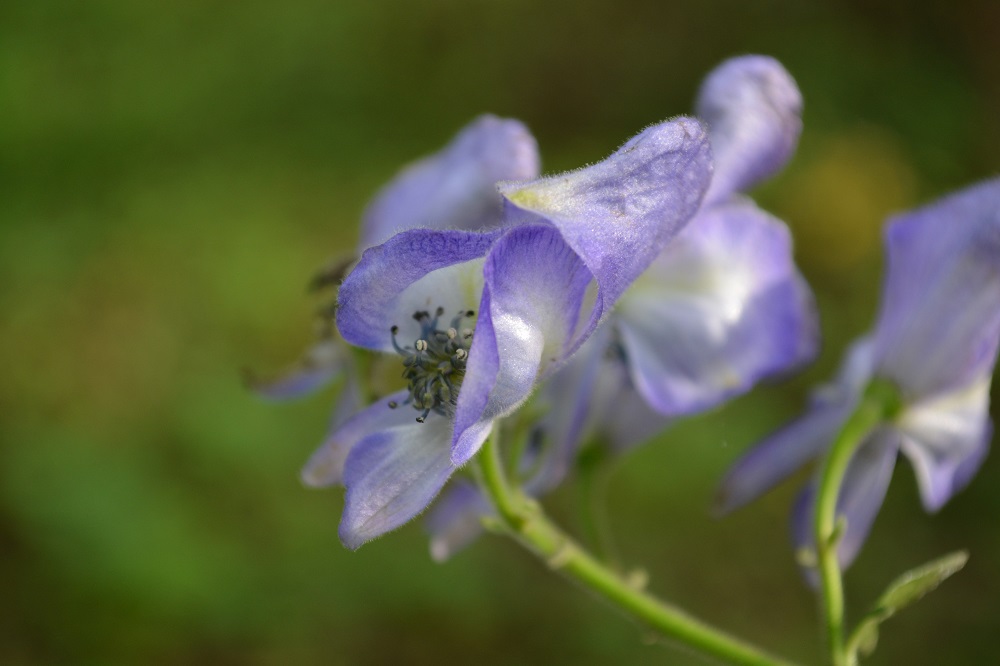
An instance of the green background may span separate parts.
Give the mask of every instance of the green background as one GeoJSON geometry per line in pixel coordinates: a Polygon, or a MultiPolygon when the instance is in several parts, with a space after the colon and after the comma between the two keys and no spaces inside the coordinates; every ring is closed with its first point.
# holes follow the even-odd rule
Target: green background
{"type": "MultiPolygon", "coordinates": [[[[725,57],[753,51],[777,56],[797,78],[806,100],[805,129],[796,159],[756,198],[791,224],[801,267],[818,294],[824,337],[823,355],[808,371],[678,426],[622,462],[609,490],[614,527],[627,560],[647,567],[654,591],[776,651],[812,664],[821,660],[813,597],[798,575],[788,543],[787,514],[796,482],[722,521],[706,510],[721,472],[753,441],[799,411],[808,387],[832,373],[845,342],[871,325],[882,271],[880,229],[885,217],[1000,170],[1000,58],[995,57],[1000,5],[990,2],[615,2],[433,1],[424,2],[9,0],[0,6],[0,664],[689,664],[694,657],[649,643],[632,624],[550,573],[509,541],[486,537],[443,566],[432,563],[418,522],[350,554],[336,540],[343,493],[302,489],[297,470],[325,431],[336,391],[278,407],[257,401],[239,385],[239,368],[279,369],[309,342],[316,301],[303,290],[315,268],[351,249],[367,198],[405,162],[436,149],[473,116],[486,111],[522,118],[537,136],[548,173],[596,161],[650,122],[689,111],[700,78],[725,57]]],[[[993,455],[971,485],[933,518],[923,514],[910,467],[901,463],[869,543],[847,577],[849,608],[855,618],[894,574],[954,549],[971,549],[968,569],[887,626],[873,664],[983,664],[995,662],[1000,616],[1000,457],[993,455]]],[[[573,527],[573,486],[551,498],[551,512],[573,527]]]]}

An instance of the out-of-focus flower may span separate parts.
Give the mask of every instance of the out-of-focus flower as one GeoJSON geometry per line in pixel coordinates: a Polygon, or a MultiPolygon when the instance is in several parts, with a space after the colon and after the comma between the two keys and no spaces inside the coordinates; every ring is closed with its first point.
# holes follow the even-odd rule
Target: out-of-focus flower
{"type": "MultiPolygon", "coordinates": [[[[516,120],[483,115],[468,124],[441,150],[406,167],[376,195],[363,214],[358,252],[383,241],[398,232],[414,228],[475,230],[495,228],[501,224],[501,199],[496,187],[498,181],[531,179],[538,176],[540,165],[536,141],[524,125],[516,120]]],[[[325,386],[344,373],[349,366],[348,353],[329,320],[330,312],[328,308],[321,323],[317,341],[294,366],[276,377],[262,379],[248,373],[246,382],[254,392],[265,399],[282,400],[303,397],[325,386]]],[[[356,259],[352,257],[335,261],[314,278],[312,287],[337,286],[356,259]]]]}
{"type": "MultiPolygon", "coordinates": [[[[814,392],[808,413],[765,440],[736,463],[721,485],[720,508],[728,512],[754,499],[802,465],[825,452],[873,379],[890,383],[898,392],[902,403],[897,412],[868,435],[850,463],[838,499],[838,514],[846,518],[846,530],[838,543],[838,559],[845,568],[859,552],[884,498],[899,451],[914,465],[924,508],[934,512],[971,479],[988,451],[993,426],[988,414],[990,382],[1000,339],[1000,178],[965,190],[891,221],[886,234],[888,269],[879,317],[874,333],[852,345],[837,381],[814,392]]],[[[815,484],[803,491],[793,513],[793,535],[798,547],[811,547],[815,484]]]]}
{"type": "Polygon", "coordinates": [[[630,380],[652,409],[668,418],[700,412],[748,390],[763,377],[787,370],[811,358],[815,354],[817,329],[812,298],[792,259],[792,241],[783,222],[762,211],[740,194],[780,170],[792,155],[801,130],[801,96],[793,79],[775,59],[762,56],[744,56],[727,61],[710,73],[703,84],[696,105],[697,115],[708,123],[715,161],[713,181],[699,214],[622,299],[614,324],[630,380]]]}
{"type": "Polygon", "coordinates": [[[366,251],[339,290],[337,326],[345,341],[370,350],[400,354],[408,387],[374,404],[347,420],[331,439],[325,453],[310,462],[326,472],[320,477],[307,467],[305,475],[319,484],[342,483],[348,488],[340,538],[351,549],[402,524],[424,509],[454,472],[475,455],[497,419],[509,415],[529,397],[539,379],[554,371],[589,337],[620,296],[696,212],[710,180],[711,164],[708,139],[698,121],[681,119],[649,127],[601,163],[580,170],[533,181],[501,183],[504,221],[498,230],[478,232],[429,229],[407,230],[366,251]]]}
{"type": "MultiPolygon", "coordinates": [[[[528,492],[542,493],[558,484],[572,467],[582,442],[595,437],[618,452],[644,441],[664,428],[671,419],[703,411],[746,391],[763,378],[787,371],[811,358],[816,350],[817,328],[812,296],[793,263],[791,237],[784,223],[761,210],[740,193],[780,170],[794,151],[801,129],[801,97],[793,79],[775,59],[762,56],[744,56],[724,62],[705,78],[695,108],[707,125],[715,159],[713,180],[698,214],[621,297],[614,314],[567,367],[548,382],[541,395],[549,410],[541,426],[545,441],[543,459],[524,482],[528,492]]],[[[431,521],[433,554],[443,558],[470,539],[474,522],[463,517],[452,526],[436,514],[431,521]]],[[[469,501],[470,511],[483,502],[469,501]]]]}

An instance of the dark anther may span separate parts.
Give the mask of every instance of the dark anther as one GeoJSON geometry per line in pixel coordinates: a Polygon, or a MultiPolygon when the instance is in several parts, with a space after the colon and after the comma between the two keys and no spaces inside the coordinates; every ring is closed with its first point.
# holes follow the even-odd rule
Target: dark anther
{"type": "Polygon", "coordinates": [[[390,409],[395,409],[398,407],[398,403],[395,401],[390,401],[389,400],[388,405],[390,409]]]}
{"type": "Polygon", "coordinates": [[[470,327],[461,328],[462,319],[475,315],[473,310],[461,310],[452,320],[449,328],[439,329],[439,320],[445,312],[444,308],[436,307],[433,316],[426,310],[415,311],[412,316],[421,328],[411,346],[401,346],[397,338],[400,330],[398,326],[391,327],[393,348],[403,357],[403,378],[407,383],[409,396],[403,404],[410,404],[421,413],[416,421],[423,423],[431,412],[443,415],[451,414],[464,376],[473,331],[470,327]]]}
{"type": "Polygon", "coordinates": [[[404,362],[408,361],[413,358],[408,352],[407,349],[405,349],[398,344],[396,337],[399,331],[399,326],[392,326],[390,330],[391,332],[391,340],[394,350],[404,357],[404,362]]]}

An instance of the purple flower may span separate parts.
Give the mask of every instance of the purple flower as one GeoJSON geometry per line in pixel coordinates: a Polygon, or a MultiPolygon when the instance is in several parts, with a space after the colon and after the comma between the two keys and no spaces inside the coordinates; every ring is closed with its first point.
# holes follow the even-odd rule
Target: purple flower
{"type": "Polygon", "coordinates": [[[365,211],[359,246],[361,250],[383,242],[398,232],[416,228],[477,230],[492,229],[502,224],[501,199],[495,184],[500,181],[533,179],[539,175],[540,163],[536,141],[524,125],[518,121],[484,114],[464,128],[441,151],[407,166],[378,194],[365,211]]]}
{"type": "MultiPolygon", "coordinates": [[[[620,451],[651,438],[673,418],[704,411],[752,388],[760,379],[787,371],[814,356],[818,330],[811,294],[793,263],[790,233],[782,222],[762,211],[740,193],[778,171],[793,154],[801,128],[801,97],[793,79],[776,60],[762,56],[746,56],[726,61],[709,74],[702,86],[696,105],[700,117],[707,122],[716,163],[712,183],[698,214],[622,296],[613,315],[572,361],[542,388],[541,399],[549,409],[541,427],[545,441],[542,464],[533,466],[534,473],[523,481],[528,492],[540,494],[560,483],[572,467],[582,442],[594,437],[620,451]]],[[[431,521],[433,554],[445,557],[470,539],[472,522],[462,515],[453,527],[436,512],[431,521]]],[[[482,501],[469,502],[470,511],[482,501]]]]}
{"type": "MultiPolygon", "coordinates": [[[[838,513],[846,518],[846,531],[838,546],[838,559],[845,568],[857,554],[884,499],[898,452],[902,452],[914,466],[923,503],[927,511],[936,511],[971,479],[988,451],[993,426],[988,415],[990,382],[1000,339],[1000,180],[994,179],[893,219],[887,229],[888,272],[875,333],[853,344],[837,381],[814,392],[808,413],[765,440],[736,463],[721,485],[720,506],[728,512],[756,498],[803,464],[822,455],[853,410],[871,379],[890,382],[898,391],[903,402],[899,413],[870,433],[852,459],[838,498],[838,513]]],[[[811,546],[814,485],[803,491],[793,513],[793,535],[798,546],[811,546]]]]}
{"type": "MultiPolygon", "coordinates": [[[[421,159],[405,168],[377,194],[363,215],[358,252],[383,241],[399,231],[416,228],[477,230],[493,228],[502,224],[501,199],[496,187],[498,181],[532,179],[539,175],[539,160],[537,143],[526,127],[519,121],[484,114],[468,124],[439,152],[421,159]]],[[[344,373],[348,366],[347,351],[328,320],[321,322],[317,341],[295,365],[277,377],[261,379],[249,374],[246,381],[258,396],[271,400],[284,400],[302,397],[322,388],[344,373]]],[[[337,285],[355,260],[336,261],[314,279],[314,286],[337,285]]]]}
{"type": "Polygon", "coordinates": [[[744,192],[780,171],[795,151],[801,130],[802,96],[794,80],[778,61],[768,56],[748,55],[727,60],[710,73],[703,82],[696,103],[696,115],[709,125],[713,151],[716,164],[711,186],[705,198],[706,205],[729,198],[735,193],[744,192]]]}
{"type": "Polygon", "coordinates": [[[703,128],[694,120],[680,119],[647,128],[603,162],[577,171],[532,181],[501,183],[503,219],[498,229],[478,232],[411,228],[366,251],[339,290],[337,324],[343,339],[356,346],[398,355],[408,387],[366,408],[346,421],[305,471],[307,477],[327,483],[342,483],[348,488],[340,537],[350,549],[401,525],[425,508],[456,469],[474,456],[497,419],[511,414],[530,396],[538,380],[554,371],[588,338],[619,297],[697,210],[711,177],[710,150],[703,128]],[[313,474],[312,464],[324,469],[323,475],[313,474]]]}
{"type": "Polygon", "coordinates": [[[563,440],[564,456],[573,456],[582,436],[597,433],[619,450],[640,443],[662,429],[670,419],[704,411],[750,389],[763,378],[791,369],[814,356],[817,344],[817,326],[811,293],[793,263],[791,236],[783,223],[758,208],[740,192],[777,172],[793,153],[801,128],[801,98],[793,79],[776,60],[762,56],[746,56],[728,60],[711,72],[703,83],[696,106],[700,117],[707,121],[715,159],[713,180],[700,211],[673,243],[666,247],[623,296],[609,321],[606,345],[590,345],[592,359],[577,357],[579,377],[566,386],[553,385],[557,403],[565,403],[568,390],[578,404],[563,404],[551,410],[555,419],[568,419],[572,422],[551,424],[563,440]],[[582,414],[588,415],[587,423],[578,422],[582,414]]]}

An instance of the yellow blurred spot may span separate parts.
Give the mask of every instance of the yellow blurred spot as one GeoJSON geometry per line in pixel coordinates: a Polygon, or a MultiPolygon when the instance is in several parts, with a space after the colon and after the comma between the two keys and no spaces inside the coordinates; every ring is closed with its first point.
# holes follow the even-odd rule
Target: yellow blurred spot
{"type": "Polygon", "coordinates": [[[872,255],[880,253],[882,228],[888,216],[914,206],[915,176],[897,143],[891,135],[873,128],[859,128],[849,132],[827,137],[805,166],[788,175],[785,186],[776,194],[776,207],[791,226],[802,263],[824,272],[841,274],[872,255]]]}

